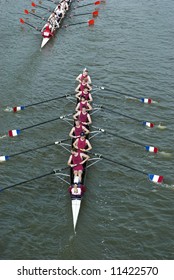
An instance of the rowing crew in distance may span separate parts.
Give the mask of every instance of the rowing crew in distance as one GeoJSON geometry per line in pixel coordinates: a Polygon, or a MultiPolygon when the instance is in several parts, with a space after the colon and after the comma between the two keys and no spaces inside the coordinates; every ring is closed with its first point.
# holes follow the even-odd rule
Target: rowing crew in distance
{"type": "Polygon", "coordinates": [[[60,27],[60,22],[64,17],[66,12],[69,8],[69,6],[71,2],[71,0],[62,0],[57,6],[48,19],[47,23],[44,26],[41,31],[42,36],[45,38],[50,38],[54,35],[54,31],[60,27]]]}

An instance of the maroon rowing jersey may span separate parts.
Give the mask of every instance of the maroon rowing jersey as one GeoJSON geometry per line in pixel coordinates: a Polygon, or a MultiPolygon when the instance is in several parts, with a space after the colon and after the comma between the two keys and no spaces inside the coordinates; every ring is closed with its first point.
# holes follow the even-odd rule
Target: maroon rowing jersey
{"type": "Polygon", "coordinates": [[[84,92],[83,90],[80,96],[80,97],[84,97],[86,99],[84,100],[89,100],[89,92],[85,93],[84,92]]]}
{"type": "Polygon", "coordinates": [[[74,128],[75,128],[74,132],[75,136],[78,136],[76,137],[80,136],[81,132],[83,132],[83,129],[81,123],[79,127],[75,126],[74,128]]]}
{"type": "Polygon", "coordinates": [[[73,170],[77,171],[82,170],[83,170],[83,165],[78,163],[81,163],[83,160],[80,155],[80,152],[78,152],[76,156],[73,154],[72,155],[72,160],[73,164],[77,164],[77,166],[73,167],[73,170]]]}
{"type": "Polygon", "coordinates": [[[80,137],[77,142],[77,145],[78,149],[85,149],[86,145],[86,141],[85,137],[83,141],[80,137]]]}
{"type": "Polygon", "coordinates": [[[79,117],[80,122],[83,123],[87,123],[88,121],[88,115],[87,111],[84,115],[82,112],[80,112],[79,117]]]}

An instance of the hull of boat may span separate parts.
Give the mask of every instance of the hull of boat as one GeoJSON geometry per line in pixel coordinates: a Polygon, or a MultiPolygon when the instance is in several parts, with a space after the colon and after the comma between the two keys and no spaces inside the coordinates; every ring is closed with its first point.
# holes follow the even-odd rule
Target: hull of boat
{"type": "Polygon", "coordinates": [[[72,204],[72,212],[73,220],[74,232],[76,228],[76,227],[79,214],[80,210],[81,203],[81,199],[73,199],[71,200],[72,204]]]}
{"type": "Polygon", "coordinates": [[[44,38],[42,39],[41,48],[42,48],[47,44],[50,39],[51,38],[44,38]]]}

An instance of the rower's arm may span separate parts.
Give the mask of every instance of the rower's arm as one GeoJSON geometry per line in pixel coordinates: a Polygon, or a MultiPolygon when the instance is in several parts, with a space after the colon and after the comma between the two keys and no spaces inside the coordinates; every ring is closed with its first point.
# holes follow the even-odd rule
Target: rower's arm
{"type": "Polygon", "coordinates": [[[77,113],[73,115],[74,120],[78,120],[77,119],[79,115],[79,110],[77,113]]]}
{"type": "Polygon", "coordinates": [[[89,101],[92,102],[93,100],[91,93],[89,93],[89,101]]]}
{"type": "Polygon", "coordinates": [[[79,164],[83,164],[90,158],[87,154],[81,153],[81,157],[85,159],[79,164]]]}
{"type": "Polygon", "coordinates": [[[70,132],[69,135],[71,138],[75,138],[77,137],[73,134],[75,129],[73,128],[75,127],[73,127],[70,132]]]}
{"type": "Polygon", "coordinates": [[[92,87],[88,84],[87,86],[90,92],[92,89],[92,87]]]}
{"type": "Polygon", "coordinates": [[[71,154],[69,158],[67,165],[68,163],[68,166],[71,166],[72,156],[71,154]]]}
{"type": "Polygon", "coordinates": [[[91,80],[90,76],[88,74],[88,83],[91,84],[92,83],[91,80]]]}
{"type": "Polygon", "coordinates": [[[79,92],[75,95],[76,98],[80,100],[81,91],[79,92]]]}
{"type": "Polygon", "coordinates": [[[78,144],[77,143],[78,139],[77,138],[73,144],[73,148],[74,146],[77,150],[78,148],[78,144]]]}
{"type": "Polygon", "coordinates": [[[88,125],[92,124],[91,116],[88,114],[88,124],[87,122],[88,125]]]}
{"type": "Polygon", "coordinates": [[[81,79],[81,74],[80,74],[76,77],[76,81],[78,81],[80,83],[81,82],[80,77],[81,79]]]}
{"type": "Polygon", "coordinates": [[[78,85],[75,90],[75,92],[79,93],[80,85],[78,85]]]}
{"type": "Polygon", "coordinates": [[[78,103],[75,109],[75,111],[79,111],[80,105],[80,103],[78,103]]]}
{"type": "Polygon", "coordinates": [[[88,151],[92,149],[92,147],[90,143],[89,140],[86,140],[86,141],[88,148],[85,150],[88,151]]]}
{"type": "Polygon", "coordinates": [[[82,126],[83,131],[87,134],[89,134],[89,130],[84,126],[82,126]]]}
{"type": "Polygon", "coordinates": [[[86,110],[91,111],[92,109],[92,107],[89,102],[87,103],[88,109],[86,110]]]}

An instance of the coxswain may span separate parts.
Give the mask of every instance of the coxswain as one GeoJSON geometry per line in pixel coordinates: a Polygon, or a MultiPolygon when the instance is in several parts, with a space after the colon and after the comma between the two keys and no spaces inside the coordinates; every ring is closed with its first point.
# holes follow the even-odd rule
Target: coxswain
{"type": "Polygon", "coordinates": [[[88,71],[85,67],[83,70],[83,73],[78,75],[76,79],[76,82],[77,80],[80,84],[84,78],[85,80],[86,78],[87,83],[90,84],[91,84],[91,79],[89,75],[88,76],[88,71]]]}
{"type": "Polygon", "coordinates": [[[75,109],[76,111],[80,111],[78,110],[82,111],[82,108],[85,107],[86,107],[86,111],[91,111],[92,110],[92,106],[89,104],[87,100],[86,101],[84,96],[81,96],[80,101],[80,103],[79,101],[75,109]]]}
{"type": "Polygon", "coordinates": [[[79,111],[73,116],[74,120],[79,119],[79,120],[81,124],[86,126],[91,124],[92,122],[91,117],[87,111],[86,112],[86,107],[82,107],[82,111],[79,111]]]}
{"type": "Polygon", "coordinates": [[[87,87],[88,91],[91,91],[92,89],[92,88],[88,83],[86,80],[87,79],[82,79],[81,83],[76,87],[75,92],[77,92],[77,93],[81,91],[84,91],[84,87],[85,89],[87,87]]]}
{"type": "Polygon", "coordinates": [[[92,149],[92,147],[89,141],[89,140],[86,139],[86,136],[84,132],[81,132],[80,137],[81,138],[77,138],[73,144],[73,146],[77,149],[79,150],[77,151],[86,152],[92,149]]]}
{"type": "Polygon", "coordinates": [[[89,158],[90,157],[86,154],[79,151],[77,151],[77,149],[73,147],[67,164],[72,168],[73,168],[73,174],[76,179],[78,177],[80,183],[82,179],[83,168],[84,169],[83,165],[89,158]]]}
{"type": "Polygon", "coordinates": [[[81,97],[84,96],[85,98],[85,100],[89,101],[87,102],[92,102],[93,100],[91,93],[89,92],[87,87],[84,87],[84,90],[79,92],[75,95],[77,99],[78,97],[79,101],[81,97]]]}
{"type": "Polygon", "coordinates": [[[41,33],[44,38],[49,38],[53,36],[54,34],[53,33],[52,26],[48,21],[45,26],[43,28],[41,33]]]}
{"type": "Polygon", "coordinates": [[[70,137],[75,139],[80,137],[81,132],[85,132],[85,134],[89,134],[89,130],[84,126],[80,123],[81,122],[77,119],[76,121],[75,119],[75,125],[71,130],[69,134],[70,137]]]}
{"type": "Polygon", "coordinates": [[[72,199],[75,198],[73,199],[78,198],[82,198],[84,194],[86,191],[86,187],[84,185],[80,184],[74,184],[68,188],[68,192],[70,193],[72,199]]]}

